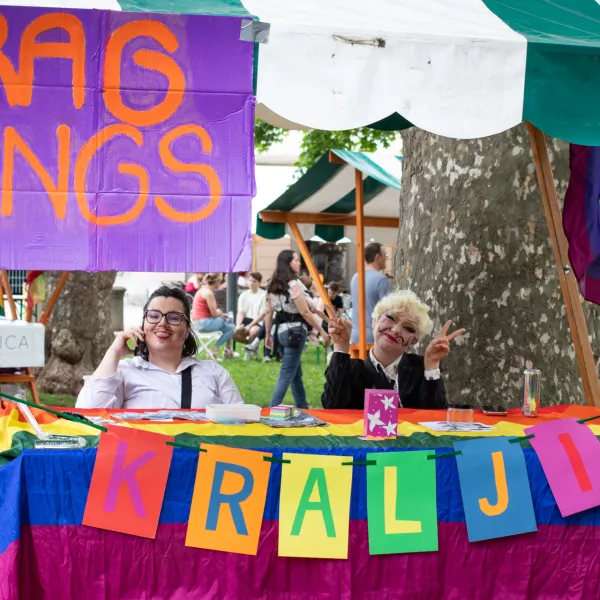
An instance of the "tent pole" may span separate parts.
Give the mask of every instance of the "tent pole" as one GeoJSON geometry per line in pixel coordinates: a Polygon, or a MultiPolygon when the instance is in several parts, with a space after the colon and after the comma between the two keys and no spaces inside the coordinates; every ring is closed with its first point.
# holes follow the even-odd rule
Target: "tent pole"
{"type": "Polygon", "coordinates": [[[287,223],[294,238],[297,244],[303,259],[308,268],[311,277],[322,301],[333,310],[331,300],[324,286],[312,257],[297,225],[293,220],[293,216],[288,214],[287,223]]]}
{"type": "Polygon", "coordinates": [[[365,247],[364,232],[364,191],[362,173],[359,169],[355,169],[356,222],[357,242],[357,263],[358,285],[358,326],[359,342],[358,347],[360,360],[365,360],[367,356],[366,311],[366,295],[365,274],[364,251],[365,247]]]}
{"type": "Polygon", "coordinates": [[[600,407],[600,388],[593,355],[578,288],[568,257],[568,247],[562,224],[561,213],[546,143],[543,132],[528,122],[527,124],[538,180],[558,274],[583,386],[586,402],[590,406],[600,407]]]}
{"type": "Polygon", "coordinates": [[[12,292],[8,275],[8,271],[4,270],[0,272],[0,279],[1,287],[4,288],[4,292],[7,297],[7,301],[11,311],[12,316],[12,320],[17,320],[18,316],[14,299],[12,292]]]}
{"type": "Polygon", "coordinates": [[[60,278],[57,283],[56,287],[51,295],[43,312],[38,322],[46,326],[49,320],[54,308],[63,289],[69,276],[69,271],[62,273],[60,278]]]}

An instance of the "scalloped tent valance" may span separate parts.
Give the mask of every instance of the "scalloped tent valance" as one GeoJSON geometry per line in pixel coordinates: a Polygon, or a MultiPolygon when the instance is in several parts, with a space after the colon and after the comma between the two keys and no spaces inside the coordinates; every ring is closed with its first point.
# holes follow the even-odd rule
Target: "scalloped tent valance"
{"type": "Polygon", "coordinates": [[[257,116],[270,123],[287,128],[339,130],[365,126],[389,130],[403,129],[413,124],[430,132],[454,138],[488,137],[528,120],[550,136],[585,145],[600,145],[600,112],[596,106],[600,93],[600,6],[596,0],[382,0],[292,0],[283,3],[276,0],[44,0],[29,2],[21,0],[1,4],[197,14],[252,16],[270,24],[269,42],[260,46],[257,75],[257,116]]]}
{"type": "Polygon", "coordinates": [[[271,122],[321,129],[341,130],[374,124],[396,114],[405,120],[392,126],[413,124],[430,132],[454,138],[475,138],[496,134],[528,120],[549,135],[580,144],[600,145],[600,113],[597,104],[600,93],[600,5],[593,0],[374,0],[367,2],[356,0],[301,0],[282,3],[278,0],[242,0],[247,10],[271,25],[269,42],[260,46],[257,98],[271,113],[259,109],[258,114],[271,122]]]}

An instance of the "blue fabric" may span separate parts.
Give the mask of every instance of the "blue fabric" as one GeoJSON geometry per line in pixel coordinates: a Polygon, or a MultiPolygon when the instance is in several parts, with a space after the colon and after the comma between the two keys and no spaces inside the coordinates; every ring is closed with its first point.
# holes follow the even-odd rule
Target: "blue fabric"
{"type": "Polygon", "coordinates": [[[491,437],[454,443],[454,448],[462,453],[456,457],[462,498],[466,516],[469,541],[473,542],[536,531],[536,525],[527,472],[523,451],[516,443],[511,443],[507,437],[491,437]],[[501,504],[499,487],[506,484],[506,505],[501,504]],[[501,463],[496,474],[492,453],[498,453],[501,463]],[[480,503],[481,499],[488,500],[488,514],[484,513],[480,503]],[[496,507],[499,514],[493,514],[489,511],[496,507]],[[504,475],[500,474],[503,468],[504,475]]]}
{"type": "Polygon", "coordinates": [[[303,382],[301,361],[303,352],[306,345],[307,337],[307,332],[305,328],[298,326],[279,333],[278,338],[279,343],[282,348],[282,361],[279,376],[271,399],[270,406],[277,406],[282,403],[289,387],[291,386],[292,395],[296,406],[302,409],[309,409],[306,398],[306,394],[303,382]],[[289,344],[289,337],[292,333],[300,337],[299,343],[292,348],[289,344]]]}
{"type": "Polygon", "coordinates": [[[23,461],[23,457],[19,457],[0,468],[0,553],[5,551],[11,543],[18,539],[20,535],[20,517],[21,513],[20,506],[21,477],[23,461]]]}
{"type": "Polygon", "coordinates": [[[196,331],[206,333],[217,332],[221,331],[222,332],[221,336],[214,345],[216,349],[231,341],[235,333],[235,326],[232,322],[220,317],[213,317],[198,320],[193,323],[193,326],[196,331]]]}
{"type": "MultiPolygon", "coordinates": [[[[43,525],[81,525],[96,454],[96,449],[80,450],[24,450],[22,456],[0,468],[0,497],[2,504],[0,527],[0,550],[5,549],[13,540],[18,539],[20,524],[43,525]]],[[[184,523],[188,521],[199,452],[177,448],[174,452],[160,518],[160,523],[184,523]]],[[[566,525],[600,526],[600,507],[566,518],[561,517],[536,454],[531,448],[524,451],[532,494],[537,525],[561,524],[566,525]]],[[[436,459],[437,487],[437,513],[439,522],[465,522],[464,512],[455,457],[436,459]]],[[[354,467],[350,518],[360,520],[367,520],[366,487],[366,466],[354,467]]],[[[281,458],[283,452],[347,456],[361,462],[372,449],[344,448],[276,448],[265,446],[256,450],[272,452],[276,458],[281,458]]],[[[272,463],[264,517],[267,521],[278,519],[278,505],[282,464],[272,463]]],[[[390,448],[382,451],[410,451],[390,448]]],[[[446,448],[437,453],[448,453],[446,448]]]]}

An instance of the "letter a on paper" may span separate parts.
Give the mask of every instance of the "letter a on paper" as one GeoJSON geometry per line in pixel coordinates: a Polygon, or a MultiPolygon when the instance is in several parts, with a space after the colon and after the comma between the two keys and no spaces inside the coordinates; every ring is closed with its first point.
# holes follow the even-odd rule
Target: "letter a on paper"
{"type": "Polygon", "coordinates": [[[150,538],[155,537],[167,481],[172,455],[172,447],[164,443],[171,439],[163,435],[137,430],[119,427],[109,427],[109,432],[101,435],[83,519],[84,525],[150,538]]]}
{"type": "Polygon", "coordinates": [[[400,451],[367,454],[367,460],[377,462],[367,467],[367,498],[369,549],[371,555],[436,551],[438,547],[435,461],[426,459],[432,451],[400,451]]]}
{"type": "Polygon", "coordinates": [[[207,451],[200,454],[186,538],[186,546],[251,555],[257,554],[260,533],[262,524],[271,464],[263,459],[272,455],[267,453],[208,444],[200,446],[207,451]]]}
{"type": "Polygon", "coordinates": [[[351,457],[284,453],[283,458],[291,462],[282,466],[282,474],[279,515],[279,556],[334,558],[346,559],[348,555],[349,516],[352,479],[352,466],[342,466],[342,462],[351,462],[351,457]]]}
{"type": "MultiPolygon", "coordinates": [[[[462,453],[456,457],[469,541],[478,541],[536,531],[536,524],[525,460],[522,450],[518,443],[509,443],[509,439],[497,437],[456,442],[453,447],[462,453]]],[[[439,468],[449,468],[449,465],[440,465],[439,468]]]]}

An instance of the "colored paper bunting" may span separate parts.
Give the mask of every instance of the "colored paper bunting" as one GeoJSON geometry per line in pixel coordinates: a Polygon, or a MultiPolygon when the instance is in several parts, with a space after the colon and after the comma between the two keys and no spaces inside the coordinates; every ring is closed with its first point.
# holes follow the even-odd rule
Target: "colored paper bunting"
{"type": "Polygon", "coordinates": [[[433,451],[402,451],[404,452],[372,453],[367,455],[367,460],[375,460],[377,465],[369,466],[367,473],[367,496],[369,544],[370,554],[383,554],[436,551],[438,546],[436,495],[436,475],[435,462],[426,459],[433,451]]]}
{"type": "Polygon", "coordinates": [[[527,434],[534,434],[531,443],[538,456],[561,514],[565,517],[600,505],[600,443],[588,426],[577,423],[576,419],[561,419],[534,426],[525,430],[527,434]]]}
{"type": "Polygon", "coordinates": [[[536,531],[536,523],[525,461],[522,449],[516,444],[510,444],[507,438],[485,438],[464,442],[454,442],[454,448],[462,453],[456,459],[469,539],[472,542],[536,531]]]}
{"type": "MultiPolygon", "coordinates": [[[[201,446],[186,538],[186,546],[250,555],[257,555],[272,462],[282,463],[279,512],[279,556],[304,557],[347,559],[353,470],[366,468],[366,486],[369,550],[372,555],[437,551],[438,547],[436,479],[436,459],[456,458],[469,541],[475,542],[536,531],[536,521],[524,454],[516,439],[497,437],[454,442],[455,451],[438,454],[425,450],[368,453],[363,461],[344,456],[284,453],[282,460],[269,453],[205,444],[201,446]]],[[[83,519],[83,525],[150,538],[155,537],[171,462],[172,448],[164,442],[171,439],[159,434],[111,425],[101,436],[83,519]]],[[[562,419],[526,429],[563,518],[600,505],[600,444],[588,426],[574,419],[562,419]]]]}
{"type": "Polygon", "coordinates": [[[348,554],[349,518],[352,477],[352,467],[342,465],[343,462],[352,461],[350,457],[284,453],[283,458],[291,463],[283,465],[280,499],[279,528],[279,555],[294,557],[314,557],[346,559],[348,554]]]}
{"type": "Polygon", "coordinates": [[[108,426],[109,431],[100,436],[96,459],[83,519],[84,525],[150,538],[155,537],[167,481],[173,449],[164,442],[168,439],[164,435],[116,426],[108,426]]]}
{"type": "Polygon", "coordinates": [[[256,555],[263,516],[269,478],[270,464],[262,459],[272,455],[266,453],[207,444],[203,444],[202,448],[207,450],[199,459],[186,539],[186,546],[246,554],[256,555]]]}

